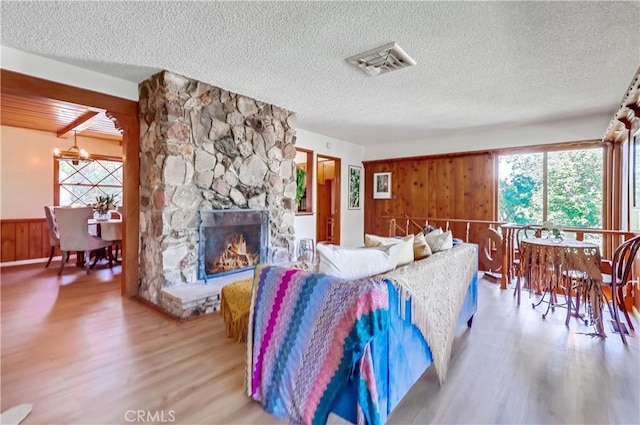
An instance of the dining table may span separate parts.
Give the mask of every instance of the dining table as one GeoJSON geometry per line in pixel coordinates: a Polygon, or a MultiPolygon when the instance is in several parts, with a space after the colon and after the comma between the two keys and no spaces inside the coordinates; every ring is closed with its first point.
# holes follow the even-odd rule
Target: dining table
{"type": "MultiPolygon", "coordinates": [[[[601,308],[603,295],[602,290],[601,256],[599,245],[590,242],[551,237],[537,237],[520,240],[520,274],[526,281],[531,289],[539,293],[549,293],[551,298],[560,292],[564,293],[567,299],[567,314],[566,323],[568,326],[571,315],[572,299],[572,290],[576,293],[577,300],[584,299],[589,319],[599,336],[605,336],[601,308]]],[[[579,303],[575,309],[579,310],[579,303]]]]}
{"type": "Polygon", "coordinates": [[[113,230],[121,232],[122,223],[122,219],[112,219],[104,220],[88,219],[88,227],[95,226],[96,230],[96,235],[101,238],[103,227],[113,227],[113,230]]]}

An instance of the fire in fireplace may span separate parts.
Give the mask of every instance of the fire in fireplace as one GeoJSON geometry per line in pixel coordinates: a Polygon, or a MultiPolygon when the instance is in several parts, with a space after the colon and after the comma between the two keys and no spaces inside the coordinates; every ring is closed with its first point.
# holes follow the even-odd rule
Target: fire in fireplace
{"type": "MultiPolygon", "coordinates": [[[[250,244],[247,247],[247,241],[245,238],[245,232],[235,233],[223,243],[222,252],[217,256],[214,255],[213,261],[205,266],[207,274],[212,274],[221,273],[254,266],[258,264],[259,260],[259,244],[250,244]]],[[[205,254],[205,258],[210,257],[205,254]]]]}
{"type": "Polygon", "coordinates": [[[200,278],[206,279],[216,276],[243,271],[254,267],[260,262],[266,261],[266,255],[268,244],[268,212],[261,210],[218,210],[201,213],[200,240],[200,278]]]}

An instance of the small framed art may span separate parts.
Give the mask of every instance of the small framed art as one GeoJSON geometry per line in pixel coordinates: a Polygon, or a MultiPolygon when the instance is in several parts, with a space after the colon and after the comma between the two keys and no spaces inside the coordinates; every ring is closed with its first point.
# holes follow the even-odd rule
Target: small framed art
{"type": "Polygon", "coordinates": [[[362,171],[361,167],[349,165],[349,188],[348,209],[356,210],[361,208],[361,191],[362,171]]]}
{"type": "Polygon", "coordinates": [[[382,173],[374,173],[373,178],[373,199],[391,199],[391,172],[384,172],[382,173]]]}

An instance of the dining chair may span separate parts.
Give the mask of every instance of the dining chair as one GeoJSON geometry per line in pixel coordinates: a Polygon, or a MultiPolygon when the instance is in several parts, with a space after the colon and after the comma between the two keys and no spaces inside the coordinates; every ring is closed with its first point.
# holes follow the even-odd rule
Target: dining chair
{"type": "Polygon", "coordinates": [[[88,220],[93,218],[93,207],[81,207],[79,208],[55,208],[54,210],[58,225],[60,237],[60,247],[63,253],[60,269],[58,275],[62,273],[64,267],[69,257],[69,253],[73,251],[83,251],[85,255],[85,265],[86,273],[89,274],[90,270],[90,255],[92,251],[108,247],[112,243],[89,234],[88,225],[88,220]]]}
{"type": "Polygon", "coordinates": [[[46,268],[49,266],[55,253],[55,248],[60,246],[60,237],[58,229],[58,225],[55,216],[54,207],[50,206],[44,206],[46,221],[48,229],[49,240],[51,248],[50,251],[50,255],[45,267],[46,268]]]}
{"type": "MultiPolygon", "coordinates": [[[[626,344],[625,332],[621,324],[619,316],[618,309],[622,311],[625,317],[631,332],[634,328],[624,302],[623,293],[624,287],[631,281],[633,264],[637,254],[640,249],[640,236],[637,236],[624,242],[617,247],[612,258],[610,274],[603,274],[603,286],[609,286],[611,289],[611,295],[613,308],[610,311],[619,331],[622,341],[626,344]]],[[[609,306],[609,301],[603,291],[603,296],[609,306]]]]}
{"type": "Polygon", "coordinates": [[[122,245],[122,222],[114,222],[106,221],[101,223],[100,222],[101,230],[101,239],[110,243],[109,250],[109,266],[111,267],[113,261],[117,261],[118,256],[118,252],[122,245]],[[113,246],[115,249],[115,256],[112,255],[111,249],[113,246]]]}
{"type": "MultiPolygon", "coordinates": [[[[535,237],[538,235],[539,230],[539,226],[529,225],[519,228],[515,233],[515,247],[514,258],[512,266],[513,267],[512,272],[517,277],[516,284],[513,295],[515,298],[517,295],[517,305],[520,305],[521,291],[521,277],[524,281],[524,276],[521,276],[520,266],[521,262],[520,255],[520,244],[523,239],[535,237]]],[[[530,290],[530,284],[528,281],[527,284],[530,290]]]]}

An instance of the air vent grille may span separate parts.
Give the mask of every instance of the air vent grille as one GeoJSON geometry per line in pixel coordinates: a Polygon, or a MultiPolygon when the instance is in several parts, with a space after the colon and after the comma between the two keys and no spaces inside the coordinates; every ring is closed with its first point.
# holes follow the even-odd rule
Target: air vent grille
{"type": "Polygon", "coordinates": [[[348,58],[347,62],[359,67],[364,72],[369,75],[374,76],[416,65],[416,62],[406,54],[406,52],[394,42],[348,58]]]}

